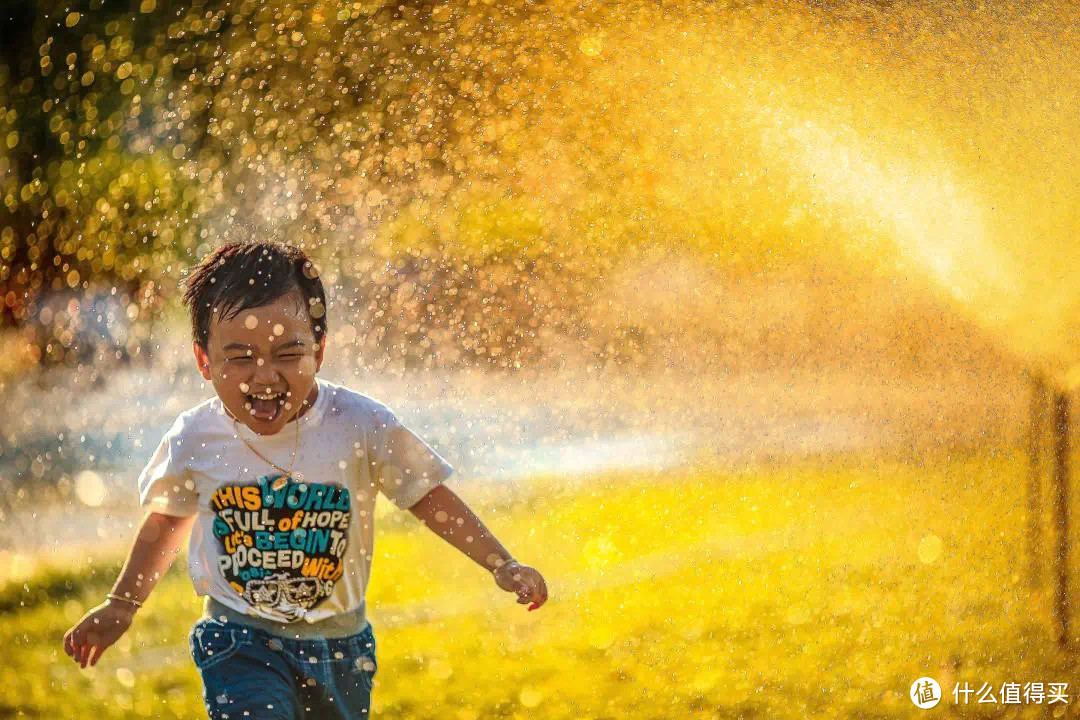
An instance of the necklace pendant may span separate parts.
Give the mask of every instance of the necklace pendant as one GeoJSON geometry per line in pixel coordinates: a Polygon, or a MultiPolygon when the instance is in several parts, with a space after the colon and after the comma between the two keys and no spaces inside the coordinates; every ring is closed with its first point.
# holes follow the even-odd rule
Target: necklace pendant
{"type": "Polygon", "coordinates": [[[285,487],[288,481],[288,475],[282,475],[275,479],[271,484],[272,490],[276,491],[280,490],[285,487]]]}

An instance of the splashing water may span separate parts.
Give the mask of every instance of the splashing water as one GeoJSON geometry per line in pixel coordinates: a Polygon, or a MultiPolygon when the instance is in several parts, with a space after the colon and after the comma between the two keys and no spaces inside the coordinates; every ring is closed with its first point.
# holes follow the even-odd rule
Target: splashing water
{"type": "MultiPolygon", "coordinates": [[[[168,12],[152,3],[137,18],[83,15],[66,24],[36,24],[28,59],[0,72],[0,166],[6,215],[0,218],[0,277],[5,313],[49,325],[41,340],[44,355],[71,355],[78,306],[23,307],[23,292],[55,286],[86,293],[90,281],[114,285],[111,327],[130,350],[141,323],[153,341],[178,330],[173,289],[181,268],[207,252],[236,218],[252,218],[315,254],[334,299],[332,340],[349,371],[382,370],[402,362],[421,369],[498,368],[522,373],[601,368],[642,381],[627,387],[623,418],[642,412],[654,399],[650,373],[679,367],[693,387],[695,370],[752,373],[796,358],[814,373],[861,351],[882,323],[872,294],[892,285],[894,305],[910,292],[939,303],[905,327],[911,352],[965,366],[968,356],[944,357],[972,337],[964,331],[945,337],[941,306],[961,314],[1031,367],[1066,388],[1080,383],[1080,288],[1069,270],[1080,266],[1075,169],[1080,163],[1077,74],[1080,40],[1068,9],[1043,1],[988,7],[975,3],[847,4],[842,8],[791,7],[783,3],[521,3],[389,8],[272,2],[168,12]],[[811,279],[760,291],[747,289],[760,277],[811,279]],[[848,307],[814,314],[836,289],[848,307]],[[822,273],[836,284],[813,293],[822,273]]],[[[580,422],[600,435],[595,445],[568,451],[567,466],[626,455],[618,437],[657,438],[656,455],[673,435],[638,418],[622,427],[609,411],[580,422]]],[[[6,453],[16,478],[48,473],[45,440],[22,456],[6,453]]],[[[873,378],[897,362],[896,356],[870,355],[865,373],[873,378]]],[[[739,431],[733,446],[768,445],[755,430],[739,431]]],[[[529,463],[538,466],[551,460],[535,432],[529,463]]],[[[30,447],[13,420],[5,447],[30,447]]],[[[718,412],[701,427],[731,429],[718,412]]],[[[161,354],[168,374],[184,362],[161,354]]],[[[65,428],[36,428],[43,439],[65,428]]],[[[106,440],[89,455],[110,455],[106,440]]]]}
{"type": "Polygon", "coordinates": [[[1078,285],[1062,270],[1077,265],[1076,220],[1077,106],[1077,32],[1068,9],[1051,3],[912,3],[886,9],[867,2],[817,8],[774,3],[512,3],[400,8],[277,1],[166,12],[151,2],[137,16],[57,12],[56,23],[34,26],[37,53],[3,72],[5,201],[16,220],[2,228],[11,313],[22,318],[21,289],[38,288],[55,265],[61,285],[79,289],[103,274],[129,282],[134,318],[149,315],[185,263],[206,251],[234,218],[255,218],[321,255],[329,282],[401,304],[403,312],[367,312],[388,357],[401,356],[394,344],[442,346],[439,363],[490,362],[513,368],[535,361],[535,338],[516,321],[495,326],[503,315],[561,329],[581,325],[579,304],[611,266],[632,262],[643,246],[696,251],[710,263],[753,270],[826,264],[845,272],[902,275],[915,268],[938,294],[975,319],[1029,363],[1064,384],[1077,377],[1078,285]],[[501,314],[489,313],[465,291],[480,267],[507,296],[501,314]],[[44,146],[31,129],[39,119],[61,152],[34,177],[20,175],[44,146]]]}

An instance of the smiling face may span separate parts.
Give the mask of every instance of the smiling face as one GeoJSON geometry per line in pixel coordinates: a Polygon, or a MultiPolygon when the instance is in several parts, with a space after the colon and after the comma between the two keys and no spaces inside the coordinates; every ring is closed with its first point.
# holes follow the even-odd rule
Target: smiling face
{"type": "Polygon", "coordinates": [[[245,309],[223,321],[216,312],[211,320],[208,347],[204,350],[196,341],[194,351],[200,372],[205,379],[211,381],[227,412],[258,434],[271,435],[283,429],[287,423],[305,412],[314,402],[318,392],[314,377],[321,366],[325,347],[325,334],[321,343],[316,346],[311,321],[303,306],[303,298],[299,291],[293,291],[265,306],[245,309]]]}

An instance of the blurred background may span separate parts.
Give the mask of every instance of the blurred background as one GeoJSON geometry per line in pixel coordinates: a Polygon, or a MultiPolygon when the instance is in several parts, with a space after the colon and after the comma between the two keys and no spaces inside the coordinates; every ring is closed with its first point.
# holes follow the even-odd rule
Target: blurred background
{"type": "Polygon", "coordinates": [[[1078,193],[1080,35],[1072,3],[959,1],[739,2],[449,0],[445,2],[43,0],[3,3],[0,19],[0,581],[0,640],[21,649],[0,662],[18,682],[0,693],[0,717],[199,717],[201,691],[183,640],[199,609],[179,561],[127,639],[85,672],[62,656],[61,633],[110,586],[139,516],[133,480],[175,415],[212,395],[193,366],[190,325],[179,302],[181,274],[231,234],[252,231],[299,244],[316,262],[329,295],[327,359],[320,375],[388,403],[458,469],[451,484],[520,558],[545,572],[553,599],[523,619],[483,576],[384,502],[369,606],[381,647],[374,712],[389,717],[618,717],[647,708],[647,717],[903,717],[921,712],[908,698],[910,683],[926,675],[942,683],[941,712],[963,716],[1062,717],[1072,704],[1005,700],[1003,683],[1070,681],[1068,580],[1069,400],[1080,383],[1078,193]],[[995,704],[951,695],[962,683],[994,685],[995,704]]]}

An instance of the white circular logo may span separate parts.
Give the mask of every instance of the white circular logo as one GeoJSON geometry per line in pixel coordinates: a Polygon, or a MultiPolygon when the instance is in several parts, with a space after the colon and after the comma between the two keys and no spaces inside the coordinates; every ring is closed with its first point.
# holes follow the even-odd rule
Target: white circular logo
{"type": "Polygon", "coordinates": [[[923,677],[916,680],[912,685],[910,691],[910,696],[913,703],[918,707],[924,709],[931,708],[938,704],[941,699],[941,689],[939,685],[933,678],[927,677],[923,677]]]}

